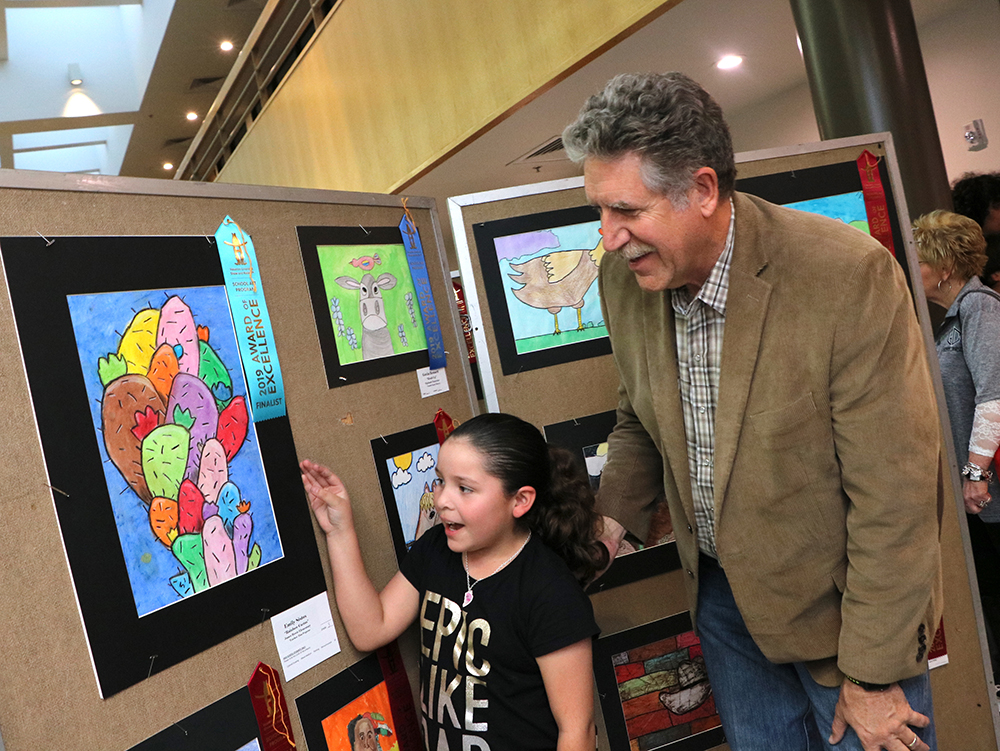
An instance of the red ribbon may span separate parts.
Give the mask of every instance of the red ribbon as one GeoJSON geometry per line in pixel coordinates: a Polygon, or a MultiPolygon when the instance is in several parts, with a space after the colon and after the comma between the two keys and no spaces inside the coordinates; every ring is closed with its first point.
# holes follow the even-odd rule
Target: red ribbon
{"type": "Polygon", "coordinates": [[[388,695],[399,749],[419,749],[423,747],[423,742],[419,719],[414,705],[412,692],[397,642],[393,641],[376,650],[388,695]]]}
{"type": "Polygon", "coordinates": [[[877,157],[866,149],[857,160],[857,164],[862,185],[863,196],[868,220],[870,234],[876,239],[895,257],[895,252],[885,192],[878,167],[881,157],[877,157]]]}
{"type": "Polygon", "coordinates": [[[434,418],[434,423],[437,433],[439,444],[444,442],[449,435],[454,431],[458,424],[442,409],[438,409],[434,418]]]}
{"type": "Polygon", "coordinates": [[[476,360],[475,345],[472,330],[471,321],[466,304],[463,287],[457,279],[452,280],[462,329],[468,353],[469,364],[475,367],[477,359],[476,360]]]}
{"type": "Polygon", "coordinates": [[[259,728],[263,751],[290,751],[296,747],[291,727],[291,723],[287,706],[277,671],[269,665],[259,662],[248,684],[252,704],[259,728]]]}

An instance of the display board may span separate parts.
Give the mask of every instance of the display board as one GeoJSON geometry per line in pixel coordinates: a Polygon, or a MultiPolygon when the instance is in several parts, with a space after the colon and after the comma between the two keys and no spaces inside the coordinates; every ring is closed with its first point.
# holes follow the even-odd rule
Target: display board
{"type": "MultiPolygon", "coordinates": [[[[489,410],[513,412],[542,428],[578,422],[616,407],[618,382],[612,355],[595,353],[530,365],[511,359],[507,318],[527,289],[538,302],[541,293],[531,290],[542,266],[550,283],[562,284],[604,251],[592,252],[585,238],[564,229],[586,216],[587,206],[582,177],[450,198],[448,205],[477,353],[485,400],[489,410]],[[500,296],[498,282],[510,289],[500,296]]],[[[889,133],[737,155],[737,188],[775,202],[837,218],[870,232],[892,249],[910,281],[941,406],[943,401],[926,303],[919,279],[905,203],[889,133]],[[886,196],[884,208],[867,209],[863,186],[876,176],[886,196]]],[[[949,664],[932,672],[939,743],[944,748],[978,742],[985,749],[995,743],[994,721],[984,667],[985,642],[981,618],[970,589],[971,563],[957,474],[953,466],[951,492],[960,501],[943,509],[942,543],[946,597],[945,610],[949,664]]],[[[619,586],[592,587],[596,615],[605,635],[625,631],[687,610],[680,570],[671,571],[675,557],[656,564],[658,572],[645,565],[646,551],[635,553],[625,579],[639,579],[619,586]]],[[[580,300],[569,294],[560,299],[548,298],[561,328],[576,328],[579,319],[553,309],[561,304],[569,308],[580,300]]],[[[602,729],[601,744],[608,742],[602,729]]]]}
{"type": "MultiPolygon", "coordinates": [[[[255,579],[299,556],[314,561],[321,591],[329,581],[325,545],[310,516],[295,461],[306,457],[333,467],[350,487],[364,559],[375,585],[385,585],[397,568],[370,440],[430,423],[439,407],[458,420],[467,420],[475,409],[466,357],[448,354],[445,372],[450,390],[423,399],[413,369],[330,388],[297,227],[398,227],[405,216],[401,198],[347,193],[0,171],[0,239],[0,255],[18,258],[0,283],[0,343],[7,355],[0,365],[0,420],[5,434],[0,479],[5,488],[0,541],[6,563],[0,572],[0,648],[6,671],[0,690],[0,733],[5,751],[69,748],[129,749],[245,686],[259,662],[281,665],[268,619],[279,609],[303,598],[293,569],[283,573],[284,601],[260,602],[255,579]],[[109,470],[102,470],[100,428],[84,404],[91,398],[85,382],[102,357],[114,367],[117,344],[136,313],[136,301],[108,298],[73,313],[67,297],[144,290],[138,308],[161,310],[174,296],[186,301],[196,326],[205,325],[204,339],[233,374],[232,323],[204,322],[224,305],[204,291],[221,283],[215,233],[228,215],[251,239],[256,252],[255,278],[264,290],[273,328],[272,346],[280,361],[288,416],[254,423],[236,458],[260,456],[277,521],[282,552],[270,556],[263,515],[246,548],[260,543],[261,568],[202,592],[139,619],[170,617],[174,636],[118,631],[115,619],[83,622],[75,584],[108,575],[118,583],[104,592],[105,608],[130,609],[137,620],[134,588],[115,566],[79,571],[67,562],[88,545],[86,532],[95,512],[108,519],[109,470]],[[95,636],[107,644],[106,652],[132,644],[144,654],[138,676],[101,698],[88,644],[95,636]],[[146,275],[101,287],[108,268],[86,260],[119,253],[116,273],[146,275]],[[200,641],[191,654],[171,658],[169,639],[200,641]],[[307,530],[303,538],[285,536],[287,513],[307,530]],[[42,439],[64,447],[68,459],[51,459],[42,439]],[[212,599],[231,587],[241,590],[232,604],[212,599]],[[220,622],[236,618],[239,627],[217,634],[220,622]],[[94,332],[103,320],[111,340],[94,332]],[[274,450],[275,431],[285,448],[274,450]],[[199,262],[217,270],[202,274],[199,262]],[[87,469],[86,481],[73,473],[87,469]]],[[[410,198],[407,206],[420,238],[445,352],[464,353],[432,199],[410,198]]],[[[333,606],[342,652],[284,685],[295,736],[305,748],[294,699],[358,661],[333,606]]],[[[247,383],[219,383],[207,372],[196,378],[221,405],[256,385],[256,372],[247,372],[247,383]]],[[[104,522],[102,537],[89,540],[121,558],[127,555],[113,522],[104,522]]],[[[155,528],[166,534],[171,526],[144,519],[139,530],[156,546],[155,528]]],[[[150,505],[122,479],[125,496],[147,514],[150,505]]],[[[239,487],[255,515],[267,505],[239,487]]],[[[234,524],[240,510],[232,509],[218,524],[234,524]]]]}

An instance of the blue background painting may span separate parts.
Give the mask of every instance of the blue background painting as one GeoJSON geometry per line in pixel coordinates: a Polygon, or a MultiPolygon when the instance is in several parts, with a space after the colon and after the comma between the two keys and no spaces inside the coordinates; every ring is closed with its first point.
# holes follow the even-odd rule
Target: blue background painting
{"type": "Polygon", "coordinates": [[[420,499],[425,491],[425,484],[432,490],[436,475],[437,459],[440,445],[435,443],[408,454],[390,458],[386,462],[392,483],[393,491],[405,543],[408,547],[415,541],[420,508],[420,499]],[[409,466],[401,457],[411,456],[409,466]]]}
{"type": "MultiPolygon", "coordinates": [[[[600,221],[594,221],[499,237],[494,240],[514,341],[553,334],[555,318],[546,309],[532,307],[517,299],[512,290],[523,286],[510,278],[511,274],[518,275],[510,266],[556,251],[579,250],[589,251],[596,248],[601,238],[599,233],[600,221]]],[[[580,312],[585,327],[589,321],[594,325],[593,331],[583,338],[588,339],[606,336],[598,295],[598,286],[595,280],[584,297],[585,303],[580,312]]],[[[564,308],[559,314],[559,326],[562,332],[573,332],[577,327],[576,309],[564,308]]],[[[553,336],[550,347],[562,346],[568,342],[553,336]]]]}
{"type": "MultiPolygon", "coordinates": [[[[116,292],[87,295],[72,295],[67,298],[94,426],[123,553],[138,615],[142,616],[182,600],[168,580],[185,571],[170,550],[156,539],[150,527],[148,508],[132,490],[108,456],[101,433],[101,402],[104,390],[98,375],[98,359],[116,351],[121,336],[137,311],[146,308],[160,308],[169,297],[177,295],[190,307],[196,324],[210,329],[209,344],[225,365],[233,382],[233,395],[248,395],[224,286],[116,292]]],[[[260,567],[284,557],[252,420],[248,424],[246,440],[229,465],[230,476],[246,500],[250,502],[253,528],[250,544],[258,544],[262,554],[260,567]]]]}
{"type": "Polygon", "coordinates": [[[862,191],[853,192],[785,204],[786,207],[817,214],[840,220],[864,231],[869,234],[867,214],[862,191]]]}

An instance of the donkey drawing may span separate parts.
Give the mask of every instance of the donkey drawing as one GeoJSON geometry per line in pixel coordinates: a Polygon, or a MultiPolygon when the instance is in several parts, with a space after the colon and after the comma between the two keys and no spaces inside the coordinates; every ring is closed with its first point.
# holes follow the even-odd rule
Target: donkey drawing
{"type": "Polygon", "coordinates": [[[341,276],[335,280],[337,284],[346,289],[359,290],[359,307],[362,326],[361,348],[363,361],[394,355],[392,344],[381,291],[393,288],[397,282],[396,277],[387,272],[375,277],[369,273],[365,273],[360,281],[348,276],[341,276]]]}

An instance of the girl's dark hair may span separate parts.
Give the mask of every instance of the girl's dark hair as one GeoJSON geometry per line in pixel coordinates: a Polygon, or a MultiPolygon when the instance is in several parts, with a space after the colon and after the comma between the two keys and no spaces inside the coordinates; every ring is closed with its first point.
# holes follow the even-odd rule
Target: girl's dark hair
{"type": "Polygon", "coordinates": [[[609,564],[609,552],[598,536],[601,528],[600,516],[595,509],[595,500],[588,476],[570,452],[547,444],[537,428],[516,416],[500,413],[488,413],[473,418],[457,427],[448,438],[464,439],[484,457],[486,472],[500,481],[505,494],[511,495],[524,485],[536,489],[536,500],[522,521],[562,558],[580,581],[588,581],[609,564]]]}

